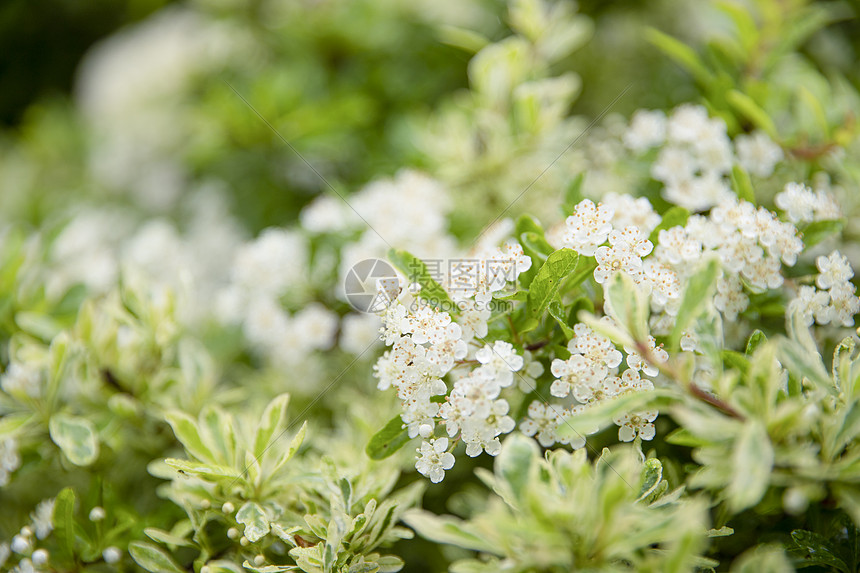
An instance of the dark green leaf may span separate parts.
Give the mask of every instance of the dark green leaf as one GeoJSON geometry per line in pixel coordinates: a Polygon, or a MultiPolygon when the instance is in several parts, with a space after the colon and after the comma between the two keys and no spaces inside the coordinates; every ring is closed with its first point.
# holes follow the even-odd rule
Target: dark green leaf
{"type": "Polygon", "coordinates": [[[802,228],[802,238],[805,246],[810,247],[816,245],[830,236],[841,234],[845,223],[841,220],[829,220],[827,221],[816,221],[809,224],[802,228]]]}
{"type": "Polygon", "coordinates": [[[58,549],[63,560],[70,561],[74,560],[75,536],[74,512],[75,498],[75,493],[71,488],[67,487],[58,494],[55,499],[53,512],[54,536],[57,540],[58,545],[58,549]]]}
{"type": "Polygon", "coordinates": [[[442,286],[433,279],[424,262],[407,251],[391,249],[388,254],[389,258],[396,267],[407,276],[409,281],[418,283],[421,287],[419,295],[426,300],[434,302],[443,308],[450,309],[452,313],[456,313],[457,307],[452,302],[448,294],[442,286]]]}
{"type": "Polygon", "coordinates": [[[390,456],[410,441],[407,431],[399,414],[393,418],[379,431],[371,438],[366,448],[366,453],[371,459],[380,460],[390,456]]]}
{"type": "Polygon", "coordinates": [[[528,296],[527,315],[530,320],[539,320],[551,300],[555,297],[564,278],[571,274],[578,265],[579,255],[571,249],[564,248],[552,253],[540,269],[532,283],[528,296]]]}
{"type": "Polygon", "coordinates": [[[685,226],[690,215],[689,211],[682,207],[676,206],[669,209],[663,214],[661,222],[650,235],[649,240],[655,245],[657,245],[659,237],[660,230],[667,230],[677,226],[685,226]]]}
{"type": "Polygon", "coordinates": [[[791,538],[794,546],[790,550],[793,555],[801,559],[808,564],[820,565],[834,568],[845,573],[853,573],[848,566],[838,554],[836,549],[827,538],[811,531],[801,530],[794,530],[791,534],[791,538]]]}
{"type": "Polygon", "coordinates": [[[765,335],[762,331],[757,329],[749,337],[745,352],[746,355],[749,356],[753,355],[756,350],[767,341],[767,337],[765,335]]]}
{"type": "Polygon", "coordinates": [[[747,201],[753,204],[756,204],[754,191],[749,175],[743,168],[738,165],[734,165],[732,168],[731,178],[733,187],[736,194],[739,199],[747,201]]]}

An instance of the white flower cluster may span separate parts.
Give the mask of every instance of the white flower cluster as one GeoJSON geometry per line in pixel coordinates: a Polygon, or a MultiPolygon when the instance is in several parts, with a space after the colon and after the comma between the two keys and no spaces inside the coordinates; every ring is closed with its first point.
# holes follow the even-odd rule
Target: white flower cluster
{"type": "Polygon", "coordinates": [[[31,522],[20,529],[18,533],[14,536],[9,544],[0,544],[0,567],[13,553],[23,556],[17,564],[11,571],[23,573],[35,573],[42,571],[41,567],[47,564],[50,556],[48,551],[43,548],[36,548],[38,541],[46,538],[54,530],[53,519],[54,499],[47,499],[39,503],[31,515],[31,522]]]}
{"type": "MultiPolygon", "coordinates": [[[[536,401],[529,406],[527,419],[520,424],[520,431],[529,436],[535,436],[547,448],[555,443],[568,443],[576,449],[585,446],[585,436],[577,435],[570,439],[561,439],[558,431],[566,422],[566,418],[582,411],[589,406],[605,401],[626,393],[653,390],[653,382],[641,375],[653,377],[659,373],[658,369],[631,349],[626,348],[626,368],[619,376],[619,368],[625,356],[605,337],[597,333],[581,322],[574,327],[574,336],[567,345],[571,355],[567,360],[555,359],[551,366],[551,372],[556,378],[549,391],[552,395],[559,398],[567,398],[571,394],[578,404],[565,408],[548,404],[543,405],[536,401]]],[[[657,416],[657,412],[632,412],[618,417],[614,420],[619,426],[619,439],[630,442],[637,434],[647,441],[654,437],[654,427],[652,423],[657,416]]],[[[661,362],[668,361],[668,355],[651,336],[649,358],[661,362]]],[[[611,323],[612,319],[606,315],[600,320],[611,323]]]]}
{"type": "Polygon", "coordinates": [[[739,163],[745,170],[759,177],[772,175],[775,165],[783,159],[782,149],[761,131],[748,136],[740,136],[736,139],[734,151],[723,120],[709,117],[705,107],[687,104],[676,108],[668,119],[661,111],[640,110],[636,113],[623,137],[624,144],[635,153],[642,153],[654,147],[661,147],[651,170],[652,177],[665,185],[663,196],[669,201],[693,211],[704,211],[733,196],[727,177],[731,172],[733,163],[739,163]]]}
{"type": "MultiPolygon", "coordinates": [[[[674,273],[678,284],[694,270],[698,261],[711,252],[719,258],[723,268],[723,276],[718,280],[715,306],[729,320],[734,320],[750,303],[744,287],[753,292],[759,292],[780,287],[784,281],[781,271],[781,264],[794,265],[803,245],[793,224],[780,221],[773,213],[761,207],[757,208],[749,202],[733,198],[724,201],[706,216],[698,215],[691,216],[686,225],[660,231],[655,254],[665,273],[674,273]]],[[[657,334],[666,334],[675,320],[665,317],[655,316],[652,326],[657,334]]],[[[678,297],[673,288],[669,303],[662,309],[671,317],[677,312],[678,297]]]]}
{"type": "Polygon", "coordinates": [[[860,310],[860,298],[855,294],[856,288],[849,280],[854,277],[854,272],[847,258],[837,250],[826,256],[820,256],[815,260],[819,273],[816,279],[816,286],[804,285],[798,289],[797,297],[789,305],[789,312],[800,312],[810,326],[815,323],[823,325],[829,324],[840,325],[847,327],[854,326],[854,317],[860,310]]]}
{"type": "Polygon", "coordinates": [[[787,218],[793,223],[805,223],[829,220],[836,220],[842,217],[841,209],[832,193],[825,189],[819,189],[815,191],[806,185],[799,183],[790,182],[785,186],[783,191],[777,194],[774,199],[775,205],[786,214],[787,218]]]}
{"type": "Polygon", "coordinates": [[[17,441],[13,438],[6,437],[0,444],[0,487],[7,485],[10,480],[11,474],[15,472],[21,465],[21,458],[18,449],[17,441]]]}
{"type": "Polygon", "coordinates": [[[308,304],[291,316],[283,307],[279,300],[292,291],[298,290],[303,286],[301,282],[306,273],[308,256],[306,241],[297,231],[272,228],[264,231],[255,239],[237,249],[233,263],[230,283],[217,296],[218,314],[224,322],[241,324],[247,340],[263,355],[286,364],[295,363],[310,351],[331,349],[338,325],[337,315],[319,303],[308,304]]]}
{"type": "Polygon", "coordinates": [[[383,313],[382,338],[389,348],[373,367],[380,390],[394,387],[401,402],[401,417],[410,437],[421,436],[425,440],[420,447],[416,468],[435,483],[443,479],[445,471],[453,466],[454,458],[450,451],[461,440],[466,446],[466,454],[473,457],[485,451],[495,456],[502,447],[498,436],[513,431],[516,422],[509,416],[510,404],[500,395],[504,389],[514,386],[515,372],[531,384],[544,370],[540,363],[517,353],[512,344],[504,341],[485,343],[482,338],[487,334],[490,311],[486,305],[492,295],[529,268],[531,261],[517,244],[508,244],[489,253],[493,258],[487,260],[503,267],[498,277],[471,283],[458,292],[458,322],[454,321],[450,313],[424,304],[410,304],[408,290],[383,313]],[[447,438],[433,438],[437,424],[445,427],[447,438]],[[451,387],[443,379],[450,374],[452,381],[451,387]]]}
{"type": "Polygon", "coordinates": [[[0,388],[7,394],[19,400],[39,398],[42,394],[42,374],[39,369],[27,364],[21,363],[13,360],[9,365],[5,373],[0,376],[0,388]]]}

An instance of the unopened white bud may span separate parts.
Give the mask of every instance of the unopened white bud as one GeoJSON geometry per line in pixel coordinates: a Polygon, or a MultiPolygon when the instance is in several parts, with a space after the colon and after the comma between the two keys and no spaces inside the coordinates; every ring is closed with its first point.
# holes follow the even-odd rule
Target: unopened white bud
{"type": "Polygon", "coordinates": [[[106,548],[103,552],[102,556],[105,562],[109,564],[113,564],[119,562],[122,557],[122,551],[118,548],[114,546],[111,546],[106,548]]]}
{"type": "Polygon", "coordinates": [[[258,554],[254,559],[254,565],[259,566],[263,565],[266,561],[265,556],[261,554],[258,554]]]}
{"type": "Polygon", "coordinates": [[[44,549],[39,549],[34,551],[31,557],[32,561],[35,566],[39,566],[43,565],[47,563],[49,558],[49,552],[44,549]]]}
{"type": "Polygon", "coordinates": [[[90,521],[95,522],[102,521],[106,516],[106,512],[101,506],[97,506],[92,508],[92,509],[89,513],[89,517],[90,521]]]}
{"type": "Polygon", "coordinates": [[[27,537],[23,536],[19,534],[14,536],[10,546],[13,552],[17,553],[22,554],[26,553],[30,548],[30,542],[27,537]]]}
{"type": "Polygon", "coordinates": [[[240,533],[238,529],[232,527],[227,530],[227,535],[229,539],[235,540],[239,538],[241,534],[240,533]]]}
{"type": "Polygon", "coordinates": [[[211,502],[207,499],[203,499],[200,503],[201,508],[204,509],[209,509],[211,506],[211,502]]]}
{"type": "Polygon", "coordinates": [[[433,434],[433,429],[431,425],[427,424],[420,424],[418,432],[421,437],[425,439],[429,438],[433,434]]]}
{"type": "Polygon", "coordinates": [[[243,536],[242,536],[240,540],[240,545],[244,547],[250,544],[250,540],[247,537],[243,536]]]}
{"type": "Polygon", "coordinates": [[[222,506],[222,512],[225,514],[232,514],[235,510],[235,509],[234,505],[230,502],[225,502],[222,506]]]}

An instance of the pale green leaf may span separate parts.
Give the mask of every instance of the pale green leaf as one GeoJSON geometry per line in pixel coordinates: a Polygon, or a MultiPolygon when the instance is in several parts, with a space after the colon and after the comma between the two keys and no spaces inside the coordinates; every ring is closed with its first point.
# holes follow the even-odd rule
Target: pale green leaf
{"type": "Polygon", "coordinates": [[[69,461],[75,465],[82,466],[91,465],[99,456],[99,443],[95,427],[92,422],[87,419],[64,414],[56,414],[50,418],[49,427],[50,437],[63,452],[69,461]]]}
{"type": "Polygon", "coordinates": [[[128,550],[133,560],[144,569],[152,573],[186,573],[183,569],[178,566],[166,552],[154,545],[144,542],[133,541],[129,545],[128,550]]]}

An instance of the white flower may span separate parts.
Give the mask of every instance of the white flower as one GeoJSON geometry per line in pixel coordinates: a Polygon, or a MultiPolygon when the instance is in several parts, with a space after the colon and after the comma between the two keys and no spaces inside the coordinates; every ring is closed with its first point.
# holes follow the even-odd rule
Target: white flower
{"type": "Polygon", "coordinates": [[[341,231],[360,220],[342,199],[328,194],[324,194],[318,197],[301,211],[300,218],[302,228],[313,233],[324,233],[341,231]]]}
{"type": "Polygon", "coordinates": [[[831,301],[834,323],[840,323],[845,327],[854,326],[854,317],[860,310],[860,299],[855,294],[855,289],[854,285],[846,281],[832,286],[829,292],[831,301]]]}
{"type": "Polygon", "coordinates": [[[536,400],[529,405],[527,412],[528,417],[522,421],[519,427],[521,432],[528,437],[532,437],[536,435],[539,443],[544,447],[550,447],[556,443],[557,414],[551,405],[546,405],[536,400]]]}
{"type": "Polygon", "coordinates": [[[8,485],[11,474],[17,470],[21,464],[21,458],[18,449],[17,441],[13,438],[7,436],[0,444],[0,487],[8,485]]]}
{"type": "Polygon", "coordinates": [[[477,306],[474,301],[464,301],[464,306],[458,318],[458,324],[460,324],[462,329],[462,337],[465,342],[471,342],[475,337],[484,338],[487,334],[488,330],[488,326],[487,322],[491,315],[490,309],[485,305],[477,306]]]}
{"type": "Polygon", "coordinates": [[[727,320],[732,321],[736,320],[738,314],[746,309],[749,303],[749,299],[743,291],[743,287],[739,278],[735,275],[725,275],[717,280],[717,291],[714,301],[715,307],[722,312],[727,320]]]}
{"type": "Polygon", "coordinates": [[[326,350],[332,347],[338,324],[338,316],[319,303],[309,303],[292,317],[293,321],[293,326],[300,334],[303,349],[312,350],[326,350]]]}
{"type": "Polygon", "coordinates": [[[239,249],[234,260],[232,272],[233,282],[250,293],[271,297],[278,297],[307,273],[307,247],[304,238],[295,231],[276,228],[270,228],[263,231],[257,239],[248,243],[239,249]]]}
{"type": "Polygon", "coordinates": [[[612,229],[610,221],[614,213],[610,206],[603,204],[595,205],[592,201],[585,199],[576,206],[573,214],[566,219],[564,239],[565,245],[575,250],[580,254],[586,256],[594,256],[598,246],[606,241],[612,229]]]}
{"type": "Polygon", "coordinates": [[[610,222],[615,229],[623,229],[629,226],[638,227],[646,237],[661,223],[661,216],[655,212],[649,200],[643,196],[635,198],[627,194],[607,193],[602,199],[603,204],[607,205],[614,213],[610,222]]]}
{"type": "Polygon", "coordinates": [[[784,157],[781,147],[772,141],[766,133],[758,130],[751,135],[740,135],[736,137],[735,142],[738,159],[741,166],[749,173],[762,178],[769,177],[773,172],[775,167],[784,157]]]}
{"type": "Polygon", "coordinates": [[[677,265],[698,260],[701,256],[702,250],[702,246],[701,242],[689,236],[686,229],[680,226],[676,226],[669,229],[663,229],[658,232],[658,245],[655,250],[655,256],[659,261],[673,265],[677,265]]]}
{"type": "Polygon", "coordinates": [[[624,143],[627,147],[635,152],[640,153],[650,148],[661,144],[665,141],[666,133],[666,116],[661,110],[639,110],[633,116],[629,128],[624,134],[623,139],[624,143]]]}
{"type": "Polygon", "coordinates": [[[818,290],[812,286],[801,286],[798,290],[798,296],[789,303],[787,310],[788,315],[798,311],[804,319],[807,325],[811,325],[815,322],[824,325],[829,323],[832,319],[833,309],[830,305],[830,296],[828,292],[818,290]]]}
{"type": "Polygon", "coordinates": [[[619,440],[626,442],[630,442],[635,438],[637,434],[644,440],[651,440],[655,435],[655,427],[653,423],[659,412],[652,410],[624,414],[616,417],[612,420],[619,426],[619,440]]]}
{"type": "Polygon", "coordinates": [[[519,371],[523,366],[523,357],[517,354],[511,343],[503,341],[495,341],[493,345],[486,345],[475,353],[475,357],[479,363],[483,364],[491,368],[494,372],[497,383],[502,387],[509,387],[513,382],[513,373],[519,371]]]}
{"type": "MultiPolygon", "coordinates": [[[[673,301],[679,301],[681,293],[681,282],[677,273],[669,266],[651,258],[644,260],[643,269],[643,273],[646,281],[651,287],[651,291],[652,303],[662,306],[667,306],[673,301]]],[[[666,311],[671,311],[668,307],[666,311]]]]}
{"type": "Polygon", "coordinates": [[[698,170],[699,166],[695,158],[688,150],[677,147],[664,147],[660,152],[656,160],[652,165],[651,170],[651,174],[653,178],[664,183],[669,187],[676,187],[682,183],[691,181],[698,170]]]}
{"type": "Polygon", "coordinates": [[[363,314],[349,314],[342,318],[341,325],[341,333],[339,339],[339,346],[344,350],[354,355],[360,355],[370,347],[374,342],[379,340],[380,336],[380,328],[381,322],[379,316],[361,313],[363,314]]]}
{"type": "Polygon", "coordinates": [[[838,251],[834,251],[828,256],[819,256],[816,260],[816,265],[820,273],[816,279],[817,286],[822,289],[827,289],[837,284],[848,281],[855,275],[847,258],[838,251]]]}
{"type": "Polygon", "coordinates": [[[533,391],[537,388],[537,384],[536,380],[544,373],[545,369],[541,362],[533,358],[531,352],[526,350],[523,354],[524,365],[520,372],[518,383],[518,388],[525,393],[529,393],[533,391]]]}
{"type": "Polygon", "coordinates": [[[709,121],[710,121],[706,109],[702,106],[690,104],[685,104],[676,108],[669,119],[668,124],[668,138],[670,142],[681,143],[694,143],[707,133],[709,121]]]}
{"type": "Polygon", "coordinates": [[[776,206],[783,211],[792,223],[834,220],[842,217],[841,209],[832,194],[826,189],[819,189],[815,191],[802,183],[788,182],[782,192],[778,193],[774,199],[776,206]]]}
{"type": "Polygon", "coordinates": [[[41,501],[38,505],[35,510],[31,515],[32,522],[37,539],[45,539],[53,530],[53,522],[54,498],[41,501]]]}
{"type": "MultiPolygon", "coordinates": [[[[614,346],[608,338],[595,332],[589,327],[583,323],[577,323],[574,328],[575,337],[568,344],[568,349],[573,353],[578,352],[590,361],[604,366],[609,369],[615,368],[621,363],[622,355],[614,346]]],[[[600,320],[607,323],[612,323],[612,319],[606,316],[600,320]]]]}
{"type": "MultiPolygon", "coordinates": [[[[658,367],[645,360],[635,349],[626,347],[625,350],[628,354],[626,362],[629,368],[638,371],[642,371],[645,375],[653,377],[659,373],[658,367]]],[[[655,337],[649,335],[647,344],[650,357],[657,362],[665,364],[668,360],[668,353],[661,346],[657,346],[655,337]]]]}
{"type": "Polygon", "coordinates": [[[423,441],[419,449],[417,450],[420,456],[415,465],[417,470],[423,475],[430,478],[432,483],[440,483],[444,478],[444,472],[452,468],[455,462],[455,459],[452,453],[446,451],[448,447],[448,438],[441,438],[423,441]]]}
{"type": "Polygon", "coordinates": [[[42,390],[42,375],[40,369],[34,366],[12,361],[7,370],[0,378],[0,387],[7,393],[20,399],[25,397],[34,398],[41,396],[42,390]]]}
{"type": "Polygon", "coordinates": [[[698,340],[694,333],[684,331],[681,336],[680,341],[680,346],[681,350],[689,352],[695,351],[698,345],[698,340]]]}
{"type": "Polygon", "coordinates": [[[653,248],[652,243],[644,237],[639,229],[633,226],[628,226],[622,231],[614,230],[609,235],[610,247],[602,246],[597,249],[595,255],[598,265],[594,272],[594,278],[599,284],[603,284],[607,279],[618,272],[624,272],[637,278],[641,273],[642,262],[641,257],[650,253],[653,248]]]}
{"type": "Polygon", "coordinates": [[[422,305],[412,314],[408,314],[401,320],[401,329],[403,333],[411,333],[413,341],[419,344],[427,343],[436,344],[448,340],[460,338],[462,332],[460,326],[452,322],[451,317],[447,312],[440,311],[427,305],[422,305]]]}

